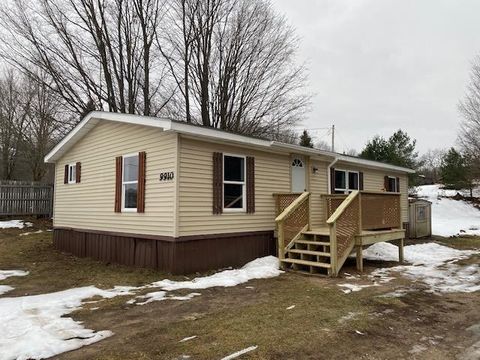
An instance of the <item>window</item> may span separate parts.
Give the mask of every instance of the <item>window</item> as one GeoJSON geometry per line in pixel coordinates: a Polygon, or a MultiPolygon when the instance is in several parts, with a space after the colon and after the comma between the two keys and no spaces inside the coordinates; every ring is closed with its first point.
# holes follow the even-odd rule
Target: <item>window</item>
{"type": "Polygon", "coordinates": [[[137,202],[138,180],[138,170],[139,158],[137,153],[133,155],[128,155],[123,157],[123,161],[122,186],[122,198],[123,202],[122,205],[122,209],[128,211],[137,211],[137,202]]]}
{"type": "Polygon", "coordinates": [[[335,169],[335,183],[334,185],[335,193],[339,194],[348,193],[354,190],[359,190],[359,172],[340,170],[335,169]]]}
{"type": "Polygon", "coordinates": [[[424,206],[418,206],[417,204],[417,221],[422,222],[426,221],[426,207],[424,206]]]}
{"type": "Polygon", "coordinates": [[[292,162],[292,167],[296,167],[303,168],[303,161],[297,158],[295,158],[292,162]]]}
{"type": "Polygon", "coordinates": [[[68,167],[68,184],[72,184],[76,183],[76,164],[69,164],[68,167]]]}
{"type": "Polygon", "coordinates": [[[390,192],[397,192],[397,181],[396,177],[390,177],[389,175],[388,180],[388,186],[387,191],[390,192]]]}
{"type": "Polygon", "coordinates": [[[230,155],[224,155],[223,160],[223,167],[224,171],[223,176],[223,207],[224,211],[245,211],[245,157],[230,155]]]}

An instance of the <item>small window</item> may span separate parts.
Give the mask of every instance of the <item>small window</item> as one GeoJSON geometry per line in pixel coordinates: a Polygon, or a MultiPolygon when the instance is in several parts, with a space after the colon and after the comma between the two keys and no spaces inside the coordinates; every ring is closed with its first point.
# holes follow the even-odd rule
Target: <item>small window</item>
{"type": "Polygon", "coordinates": [[[133,155],[125,156],[124,155],[123,160],[122,188],[123,210],[132,211],[136,211],[137,205],[138,176],[138,165],[139,161],[138,154],[133,155]]]}
{"type": "Polygon", "coordinates": [[[417,221],[422,222],[426,221],[426,207],[424,206],[418,206],[417,204],[417,221]]]}
{"type": "Polygon", "coordinates": [[[345,194],[350,192],[354,190],[359,190],[359,173],[351,171],[339,170],[335,169],[335,193],[340,194],[345,194]]]}
{"type": "Polygon", "coordinates": [[[388,180],[388,187],[387,191],[390,192],[397,192],[397,181],[396,177],[390,177],[389,175],[388,180]]]}
{"type": "Polygon", "coordinates": [[[241,156],[224,155],[223,167],[224,171],[223,178],[223,207],[225,211],[245,211],[245,158],[241,156]]]}
{"type": "Polygon", "coordinates": [[[303,168],[304,166],[303,161],[297,158],[295,158],[292,162],[292,167],[296,167],[303,168]]]}
{"type": "Polygon", "coordinates": [[[76,183],[76,164],[69,164],[68,167],[68,184],[72,184],[76,183]]]}

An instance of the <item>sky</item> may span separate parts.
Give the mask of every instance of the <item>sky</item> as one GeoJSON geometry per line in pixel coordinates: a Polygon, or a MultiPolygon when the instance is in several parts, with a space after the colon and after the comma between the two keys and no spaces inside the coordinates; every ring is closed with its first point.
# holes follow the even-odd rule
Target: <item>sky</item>
{"type": "Polygon", "coordinates": [[[417,150],[422,154],[429,149],[444,148],[456,145],[457,132],[461,118],[457,108],[459,100],[464,96],[473,59],[480,54],[480,1],[475,0],[271,0],[275,9],[286,17],[300,38],[298,61],[307,65],[309,76],[308,91],[313,94],[311,111],[299,129],[322,129],[311,131],[317,140],[331,141],[324,127],[336,126],[335,150],[340,152],[352,149],[361,150],[367,141],[377,134],[388,138],[399,127],[417,140],[417,150]]]}

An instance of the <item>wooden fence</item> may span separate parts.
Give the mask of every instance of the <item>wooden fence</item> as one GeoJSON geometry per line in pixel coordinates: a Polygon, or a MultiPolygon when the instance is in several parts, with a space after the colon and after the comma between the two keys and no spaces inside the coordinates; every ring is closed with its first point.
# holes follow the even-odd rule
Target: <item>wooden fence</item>
{"type": "Polygon", "coordinates": [[[0,181],[0,216],[38,215],[41,216],[52,216],[53,200],[53,185],[34,182],[16,181],[0,181]]]}

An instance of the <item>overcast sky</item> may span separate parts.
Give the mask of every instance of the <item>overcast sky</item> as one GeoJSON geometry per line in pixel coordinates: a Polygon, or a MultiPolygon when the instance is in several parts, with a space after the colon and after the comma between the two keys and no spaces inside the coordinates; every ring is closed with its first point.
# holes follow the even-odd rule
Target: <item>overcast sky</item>
{"type": "MultiPolygon", "coordinates": [[[[476,54],[480,54],[480,0],[272,0],[278,11],[286,16],[301,38],[299,56],[299,61],[305,61],[309,70],[310,91],[314,93],[312,110],[304,124],[304,128],[320,128],[335,125],[337,129],[336,152],[351,149],[361,150],[367,140],[377,134],[387,137],[400,127],[417,140],[417,148],[422,153],[431,148],[454,146],[460,117],[457,108],[458,101],[463,96],[469,77],[471,62],[476,54]]],[[[329,140],[325,130],[314,131],[318,139],[329,140]]]]}

